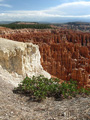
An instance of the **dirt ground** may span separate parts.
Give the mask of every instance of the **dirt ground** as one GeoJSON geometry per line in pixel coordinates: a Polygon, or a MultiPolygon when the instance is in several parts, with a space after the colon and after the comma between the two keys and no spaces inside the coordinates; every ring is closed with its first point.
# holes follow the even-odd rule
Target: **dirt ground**
{"type": "Polygon", "coordinates": [[[13,93],[14,86],[13,82],[9,81],[13,78],[6,72],[4,74],[2,70],[0,70],[0,120],[90,120],[90,96],[84,96],[86,97],[79,96],[75,98],[70,99],[66,99],[58,101],[54,100],[54,98],[48,98],[41,102],[40,103],[36,102],[30,101],[30,98],[22,95],[16,94],[13,93]]]}

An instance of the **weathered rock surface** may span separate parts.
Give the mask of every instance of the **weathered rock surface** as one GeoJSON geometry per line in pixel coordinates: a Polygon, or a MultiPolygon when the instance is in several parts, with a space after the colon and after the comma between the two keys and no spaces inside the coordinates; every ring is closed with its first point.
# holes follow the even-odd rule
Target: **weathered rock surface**
{"type": "Polygon", "coordinates": [[[1,38],[0,39],[0,65],[5,69],[11,73],[14,72],[20,75],[26,76],[27,75],[31,77],[34,75],[36,76],[39,75],[43,75],[49,78],[50,78],[50,74],[43,70],[43,67],[41,66],[40,59],[41,56],[40,55],[39,49],[38,45],[34,45],[31,43],[23,43],[9,40],[1,38]]]}
{"type": "Polygon", "coordinates": [[[90,48],[90,35],[89,33],[77,32],[70,30],[62,30],[58,29],[54,30],[47,29],[47,30],[26,29],[21,29],[23,30],[10,30],[4,31],[1,33],[1,37],[8,38],[17,41],[26,42],[30,42],[39,45],[39,47],[41,55],[41,63],[44,69],[52,75],[57,77],[63,80],[69,80],[72,78],[73,80],[77,80],[81,87],[82,86],[88,86],[90,87],[90,48]]]}

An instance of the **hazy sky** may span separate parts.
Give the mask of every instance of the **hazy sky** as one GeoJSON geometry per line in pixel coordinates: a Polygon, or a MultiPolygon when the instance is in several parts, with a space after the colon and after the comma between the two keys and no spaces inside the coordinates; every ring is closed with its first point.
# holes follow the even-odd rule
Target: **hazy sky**
{"type": "Polygon", "coordinates": [[[89,21],[90,23],[90,0],[0,0],[0,21],[32,21],[38,21],[55,22],[59,22],[76,21],[89,21]]]}

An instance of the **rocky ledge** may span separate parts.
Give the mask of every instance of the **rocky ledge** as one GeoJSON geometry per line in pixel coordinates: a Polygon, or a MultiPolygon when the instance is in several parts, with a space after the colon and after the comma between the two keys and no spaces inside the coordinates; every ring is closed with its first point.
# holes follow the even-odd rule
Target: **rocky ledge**
{"type": "Polygon", "coordinates": [[[49,78],[50,78],[50,74],[43,70],[43,68],[40,62],[40,58],[41,58],[38,45],[35,45],[31,43],[23,43],[14,41],[1,38],[0,39],[0,65],[9,72],[12,73],[12,72],[16,73],[25,77],[26,75],[30,77],[32,77],[34,74],[34,76],[43,75],[49,78]]]}

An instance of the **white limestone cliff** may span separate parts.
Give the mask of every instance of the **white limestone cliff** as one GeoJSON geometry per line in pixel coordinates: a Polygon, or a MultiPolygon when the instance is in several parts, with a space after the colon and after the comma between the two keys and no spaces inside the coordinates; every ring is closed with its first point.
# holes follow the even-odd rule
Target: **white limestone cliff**
{"type": "Polygon", "coordinates": [[[5,38],[0,38],[0,65],[9,72],[11,73],[13,72],[18,74],[19,75],[23,75],[25,77],[27,74],[30,78],[31,77],[34,75],[34,76],[43,75],[48,78],[52,77],[50,75],[50,74],[43,70],[43,69],[41,65],[40,60],[41,56],[40,55],[39,48],[38,46],[31,43],[26,43],[18,42],[10,40],[4,39],[5,38]]]}

